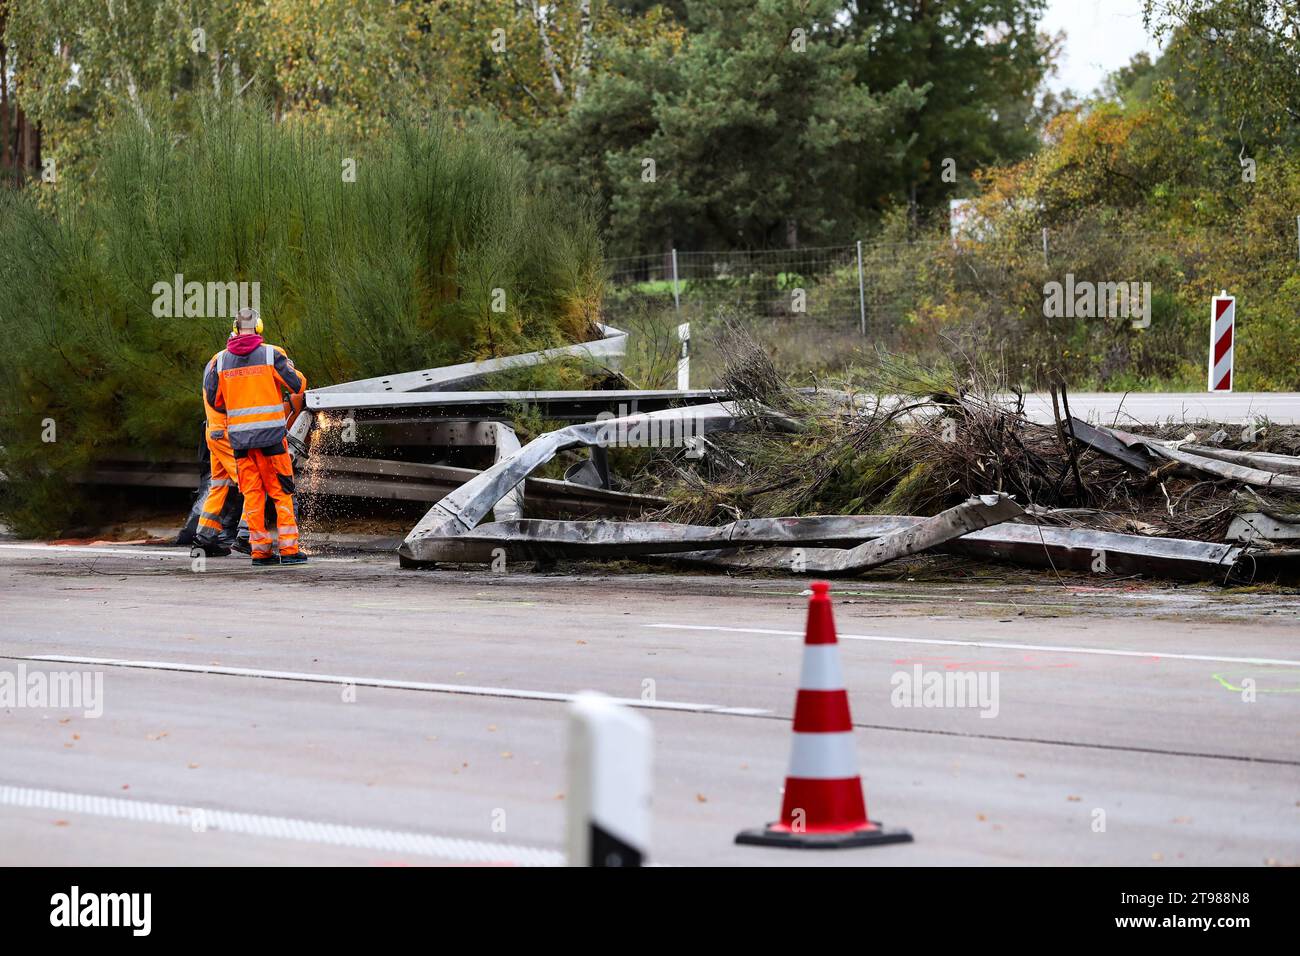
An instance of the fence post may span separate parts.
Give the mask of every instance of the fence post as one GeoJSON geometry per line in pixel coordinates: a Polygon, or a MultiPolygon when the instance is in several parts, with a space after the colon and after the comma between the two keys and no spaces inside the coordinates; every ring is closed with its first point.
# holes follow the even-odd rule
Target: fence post
{"type": "Polygon", "coordinates": [[[1042,227],[1042,249],[1044,266],[1049,268],[1048,255],[1048,227],[1042,227]]]}
{"type": "Polygon", "coordinates": [[[857,240],[856,244],[857,260],[857,267],[859,290],[859,302],[861,333],[865,338],[866,332],[866,323],[865,302],[864,279],[862,252],[862,244],[861,240],[857,240]]]}
{"type": "Polygon", "coordinates": [[[679,313],[680,307],[677,250],[673,247],[671,251],[672,273],[673,290],[675,307],[675,311],[679,313]]]}

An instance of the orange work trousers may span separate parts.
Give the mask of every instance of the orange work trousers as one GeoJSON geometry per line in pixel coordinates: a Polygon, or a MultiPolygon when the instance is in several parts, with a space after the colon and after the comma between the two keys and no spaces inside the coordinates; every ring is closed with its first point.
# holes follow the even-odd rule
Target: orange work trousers
{"type": "Polygon", "coordinates": [[[276,509],[280,556],[296,555],[298,551],[298,535],[293,498],[294,485],[292,463],[285,444],[284,450],[271,454],[269,449],[250,449],[235,456],[239,488],[244,497],[243,517],[249,529],[250,545],[253,559],[271,557],[271,536],[266,526],[265,506],[268,495],[273,501],[276,509]]]}
{"type": "Polygon", "coordinates": [[[199,535],[217,540],[222,534],[221,514],[231,487],[239,487],[236,462],[233,450],[228,439],[224,437],[224,429],[207,431],[206,440],[210,455],[210,484],[199,521],[199,535]]]}

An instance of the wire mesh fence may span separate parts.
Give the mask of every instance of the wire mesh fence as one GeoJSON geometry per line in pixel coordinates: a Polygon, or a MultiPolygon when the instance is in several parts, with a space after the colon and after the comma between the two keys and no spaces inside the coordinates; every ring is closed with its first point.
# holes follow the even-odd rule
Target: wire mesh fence
{"type": "MultiPolygon", "coordinates": [[[[1116,375],[1190,380],[1205,356],[1209,299],[1222,288],[1231,290],[1260,320],[1273,323],[1272,339],[1286,339],[1294,314],[1278,291],[1291,288],[1300,272],[1300,221],[1287,215],[1254,230],[1205,230],[1190,234],[1156,233],[1132,223],[1086,218],[1045,231],[1035,227],[959,235],[932,234],[912,241],[876,241],[821,247],[752,251],[672,250],[608,260],[609,278],[603,311],[612,323],[653,316],[663,323],[690,322],[704,333],[722,309],[761,332],[765,340],[788,345],[799,363],[830,351],[842,353],[883,346],[921,353],[960,338],[963,347],[990,348],[1025,369],[1070,367],[1085,381],[1117,382],[1116,375]],[[1115,300],[1116,286],[1135,295],[1115,300]]],[[[1259,348],[1272,348],[1260,326],[1259,348]]]]}
{"type": "MultiPolygon", "coordinates": [[[[925,319],[927,312],[954,298],[985,303],[978,311],[1029,313],[1042,308],[1047,283],[1070,276],[1082,282],[1150,282],[1156,295],[1174,296],[1202,281],[1252,284],[1250,275],[1224,276],[1213,252],[1187,239],[1083,221],[1064,228],[1008,239],[934,237],[904,242],[865,242],[835,246],[749,251],[673,250],[607,260],[611,274],[604,309],[612,321],[634,311],[671,309],[679,321],[706,320],[724,306],[749,319],[788,323],[793,328],[853,330],[871,339],[889,338],[925,319]]],[[[1300,257],[1300,218],[1266,247],[1268,261],[1294,270],[1300,257]]]]}
{"type": "Polygon", "coordinates": [[[714,313],[722,306],[759,318],[861,325],[862,297],[856,245],[752,251],[676,251],[611,260],[611,291],[607,301],[607,312],[614,317],[622,310],[646,303],[672,307],[685,321],[714,313]]]}

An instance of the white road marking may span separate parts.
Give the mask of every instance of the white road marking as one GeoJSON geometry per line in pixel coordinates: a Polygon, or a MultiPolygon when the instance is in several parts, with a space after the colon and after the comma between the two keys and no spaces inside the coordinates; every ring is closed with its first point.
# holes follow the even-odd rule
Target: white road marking
{"type": "Polygon", "coordinates": [[[0,549],[44,553],[51,557],[62,556],[68,553],[87,554],[107,554],[132,557],[161,556],[190,558],[189,551],[180,549],[164,550],[150,549],[143,547],[116,547],[39,544],[22,544],[0,543],[0,549]]]}
{"type": "MultiPolygon", "coordinates": [[[[223,675],[406,690],[413,690],[479,696],[563,702],[574,701],[578,694],[508,688],[346,676],[301,672],[140,660],[111,659],[62,655],[32,655],[17,658],[22,660],[223,675]]],[[[615,697],[610,699],[627,706],[638,708],[748,716],[768,715],[770,711],[761,709],[732,707],[711,704],[615,697]]]]}
{"type": "Polygon", "coordinates": [[[210,831],[433,857],[456,862],[548,867],[565,865],[562,852],[508,843],[498,843],[291,818],[126,799],[71,792],[0,786],[0,805],[80,814],[189,828],[197,838],[210,831]]]}
{"type": "MultiPolygon", "coordinates": [[[[889,643],[965,647],[1058,653],[1197,661],[1224,663],[1300,667],[1300,660],[1202,655],[1129,650],[1015,643],[992,641],[979,641],[850,634],[839,633],[838,638],[842,641],[861,641],[889,643]]],[[[662,623],[649,623],[641,625],[647,628],[719,632],[804,638],[803,631],[662,623]]]]}
{"type": "MultiPolygon", "coordinates": [[[[1205,421],[1244,423],[1258,417],[1266,417],[1276,425],[1293,424],[1300,420],[1300,393],[1235,393],[1231,394],[1187,393],[1081,393],[1070,395],[1071,410],[1080,418],[1108,423],[1118,415],[1121,420],[1155,423],[1168,418],[1190,422],[1205,421]]],[[[1044,393],[1025,394],[1025,415],[1032,420],[1049,424],[1054,422],[1050,397],[1044,393]]]]}
{"type": "MultiPolygon", "coordinates": [[[[146,557],[167,557],[191,560],[191,551],[183,545],[167,550],[135,546],[114,547],[69,545],[0,543],[0,551],[7,550],[33,552],[38,557],[58,558],[68,555],[110,555],[135,558],[146,557]]],[[[233,553],[228,563],[230,567],[238,568],[248,564],[249,556],[233,553]]],[[[312,554],[310,563],[351,561],[352,557],[319,557],[312,554]]],[[[215,562],[217,567],[222,567],[223,558],[215,557],[207,560],[215,562]]],[[[307,564],[290,567],[311,567],[307,564]]]]}

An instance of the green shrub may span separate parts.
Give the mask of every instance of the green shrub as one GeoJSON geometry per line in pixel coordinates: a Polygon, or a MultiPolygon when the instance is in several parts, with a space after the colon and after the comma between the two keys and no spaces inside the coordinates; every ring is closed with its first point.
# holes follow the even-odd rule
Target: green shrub
{"type": "Polygon", "coordinates": [[[0,194],[0,469],[8,476],[0,513],[21,532],[49,531],[62,526],[86,505],[70,481],[84,468],[125,448],[156,461],[191,453],[199,438],[201,369],[229,333],[229,317],[157,318],[155,286],[182,274],[187,282],[258,282],[268,341],[284,346],[314,386],[587,340],[599,313],[604,281],[600,243],[590,209],[536,188],[523,160],[494,135],[460,131],[440,121],[394,121],[392,134],[353,146],[336,134],[272,121],[263,104],[206,104],[191,129],[178,130],[156,115],[149,122],[125,117],[104,135],[92,180],[77,190],[62,190],[56,203],[38,203],[32,192],[0,194]],[[41,441],[45,420],[55,422],[57,441],[41,441]],[[355,181],[344,181],[347,160],[355,160],[355,181]]]}

